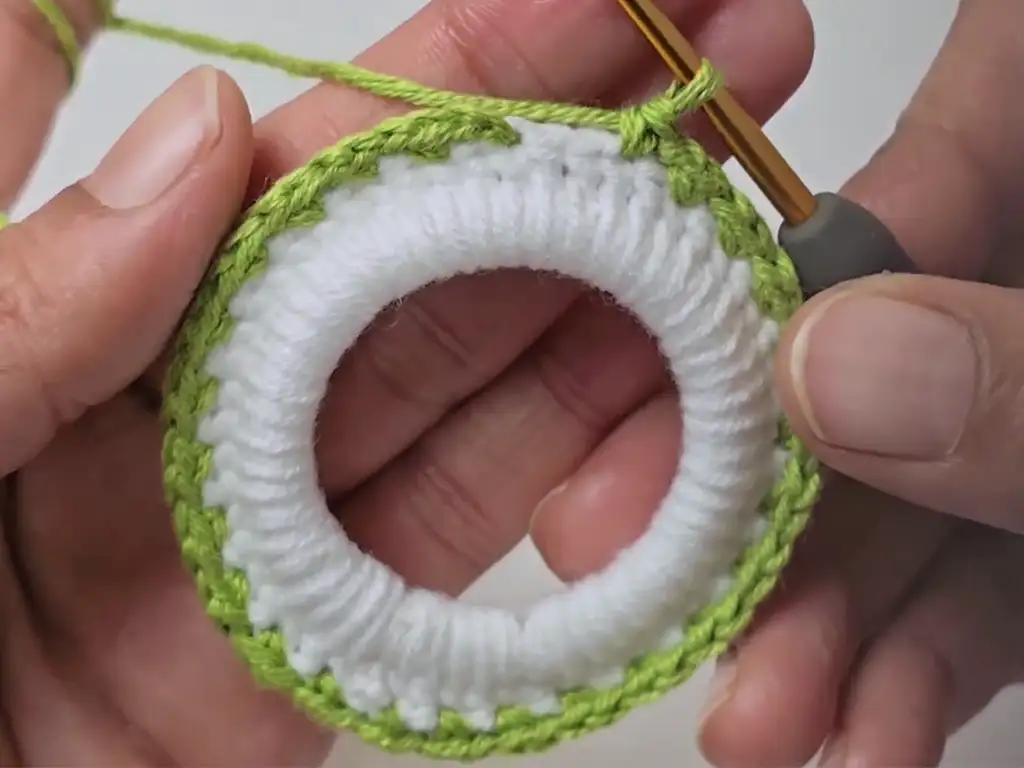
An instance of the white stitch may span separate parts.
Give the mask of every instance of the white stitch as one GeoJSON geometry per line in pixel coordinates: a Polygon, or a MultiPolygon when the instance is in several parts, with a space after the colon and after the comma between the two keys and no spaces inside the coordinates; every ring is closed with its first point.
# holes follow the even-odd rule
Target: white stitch
{"type": "Polygon", "coordinates": [[[200,423],[200,437],[215,449],[204,501],[228,509],[225,556],[251,580],[250,618],[260,626],[279,625],[288,643],[290,662],[306,675],[329,668],[354,708],[372,715],[393,703],[409,728],[433,729],[440,709],[456,709],[481,731],[492,727],[497,708],[514,703],[542,712],[558,711],[557,693],[574,687],[619,681],[626,666],[639,655],[679,639],[686,620],[726,587],[732,563],[764,528],[757,507],[779,472],[774,438],[779,413],[771,386],[771,355],[778,328],[760,315],[752,299],[750,265],[727,258],[718,243],[714,220],[705,207],[681,208],[670,201],[664,169],[654,160],[622,160],[617,138],[605,132],[509,120],[523,136],[517,147],[458,146],[445,164],[422,164],[399,158],[382,161],[379,177],[326,195],[326,220],[313,228],[276,237],[269,243],[270,263],[230,304],[235,326],[232,336],[208,361],[207,370],[221,381],[217,405],[200,423]],[[677,476],[648,532],[603,571],[541,602],[521,618],[505,611],[468,606],[435,594],[407,588],[398,576],[348,542],[319,490],[312,444],[317,410],[336,362],[380,310],[421,286],[460,273],[502,267],[558,271],[608,290],[653,330],[681,387],[684,447],[677,476]]]}

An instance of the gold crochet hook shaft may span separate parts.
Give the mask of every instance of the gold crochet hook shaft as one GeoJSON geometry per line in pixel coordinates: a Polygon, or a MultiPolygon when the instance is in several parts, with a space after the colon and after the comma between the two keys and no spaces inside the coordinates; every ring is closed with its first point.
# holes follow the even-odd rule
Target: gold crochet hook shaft
{"type": "MultiPolygon", "coordinates": [[[[703,107],[714,126],[740,164],[780,214],[787,225],[796,226],[808,221],[817,210],[818,201],[752,118],[726,89],[721,90],[703,107]]],[[[677,79],[684,84],[691,82],[701,66],[701,59],[690,44],[666,15],[658,9],[652,0],[619,0],[620,4],[663,59],[677,79]]]]}

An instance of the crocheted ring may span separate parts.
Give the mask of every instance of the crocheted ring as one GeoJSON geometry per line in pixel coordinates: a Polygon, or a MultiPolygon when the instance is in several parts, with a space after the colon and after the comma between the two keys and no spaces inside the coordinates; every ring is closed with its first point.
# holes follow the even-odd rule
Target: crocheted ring
{"type": "Polygon", "coordinates": [[[280,182],[251,208],[203,283],[181,333],[166,396],[165,482],[184,556],[211,615],[262,683],[287,692],[316,722],[350,730],[388,750],[458,760],[536,751],[610,724],[638,705],[654,701],[726,649],[776,582],[819,490],[816,464],[781,418],[772,385],[771,359],[779,328],[802,301],[794,269],[755,210],[696,143],[658,124],[650,109],[628,111],[614,127],[578,126],[450,109],[421,111],[344,140],[280,182]],[[536,605],[524,615],[472,606],[409,585],[348,540],[319,490],[312,443],[318,408],[338,360],[380,311],[422,286],[461,273],[520,266],[575,277],[611,294],[655,335],[681,392],[683,450],[676,476],[648,531],[603,571],[536,605]]]}

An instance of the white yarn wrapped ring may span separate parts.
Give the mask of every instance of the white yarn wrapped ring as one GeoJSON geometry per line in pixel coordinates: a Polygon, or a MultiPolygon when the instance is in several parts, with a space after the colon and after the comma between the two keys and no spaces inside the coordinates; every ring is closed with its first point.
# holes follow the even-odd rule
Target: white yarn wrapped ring
{"type": "MultiPolygon", "coordinates": [[[[651,660],[720,651],[729,634],[714,635],[714,611],[749,614],[756,584],[774,580],[779,564],[744,577],[752,551],[784,556],[807,511],[791,494],[783,505],[789,530],[776,519],[780,497],[797,472],[804,496],[816,481],[810,461],[783,429],[772,383],[772,358],[780,323],[758,302],[754,261],[726,252],[713,199],[685,206],[673,198],[670,166],[657,157],[623,158],[621,137],[609,131],[507,119],[518,138],[509,144],[480,141],[454,144],[446,161],[431,163],[399,154],[379,158],[375,175],[321,189],[319,220],[308,226],[285,228],[265,238],[263,260],[222,302],[231,324],[208,349],[186,341],[173,390],[182,392],[193,374],[212,384],[205,399],[193,400],[191,420],[171,421],[168,451],[180,441],[203,449],[202,472],[186,478],[181,463],[168,462],[168,484],[192,570],[222,585],[214,592],[246,615],[224,625],[259,674],[255,648],[278,643],[280,667],[294,678],[285,686],[321,720],[398,737],[450,745],[479,738],[501,740],[521,731],[539,742],[542,723],[562,722],[571,707],[616,690],[629,694],[629,680],[651,660]],[[541,602],[524,614],[473,606],[405,584],[401,577],[349,541],[319,487],[313,444],[317,414],[338,361],[382,310],[424,286],[461,273],[523,267],[576,278],[610,294],[656,337],[680,392],[683,450],[675,477],[648,530],[602,571],[541,602]],[[693,621],[712,628],[695,646],[693,621]],[[312,706],[299,693],[323,697],[312,706]]],[[[204,328],[199,308],[192,329],[204,328]]]]}

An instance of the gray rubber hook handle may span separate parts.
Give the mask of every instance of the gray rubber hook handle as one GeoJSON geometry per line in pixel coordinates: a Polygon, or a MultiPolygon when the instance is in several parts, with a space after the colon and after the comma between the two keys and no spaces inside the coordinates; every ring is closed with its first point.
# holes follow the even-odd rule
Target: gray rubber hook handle
{"type": "Polygon", "coordinates": [[[808,297],[845,281],[886,272],[914,274],[920,271],[887,227],[869,211],[855,203],[832,193],[816,194],[818,209],[809,220],[795,227],[783,226],[779,232],[779,242],[793,262],[805,294],[808,297]]]}

